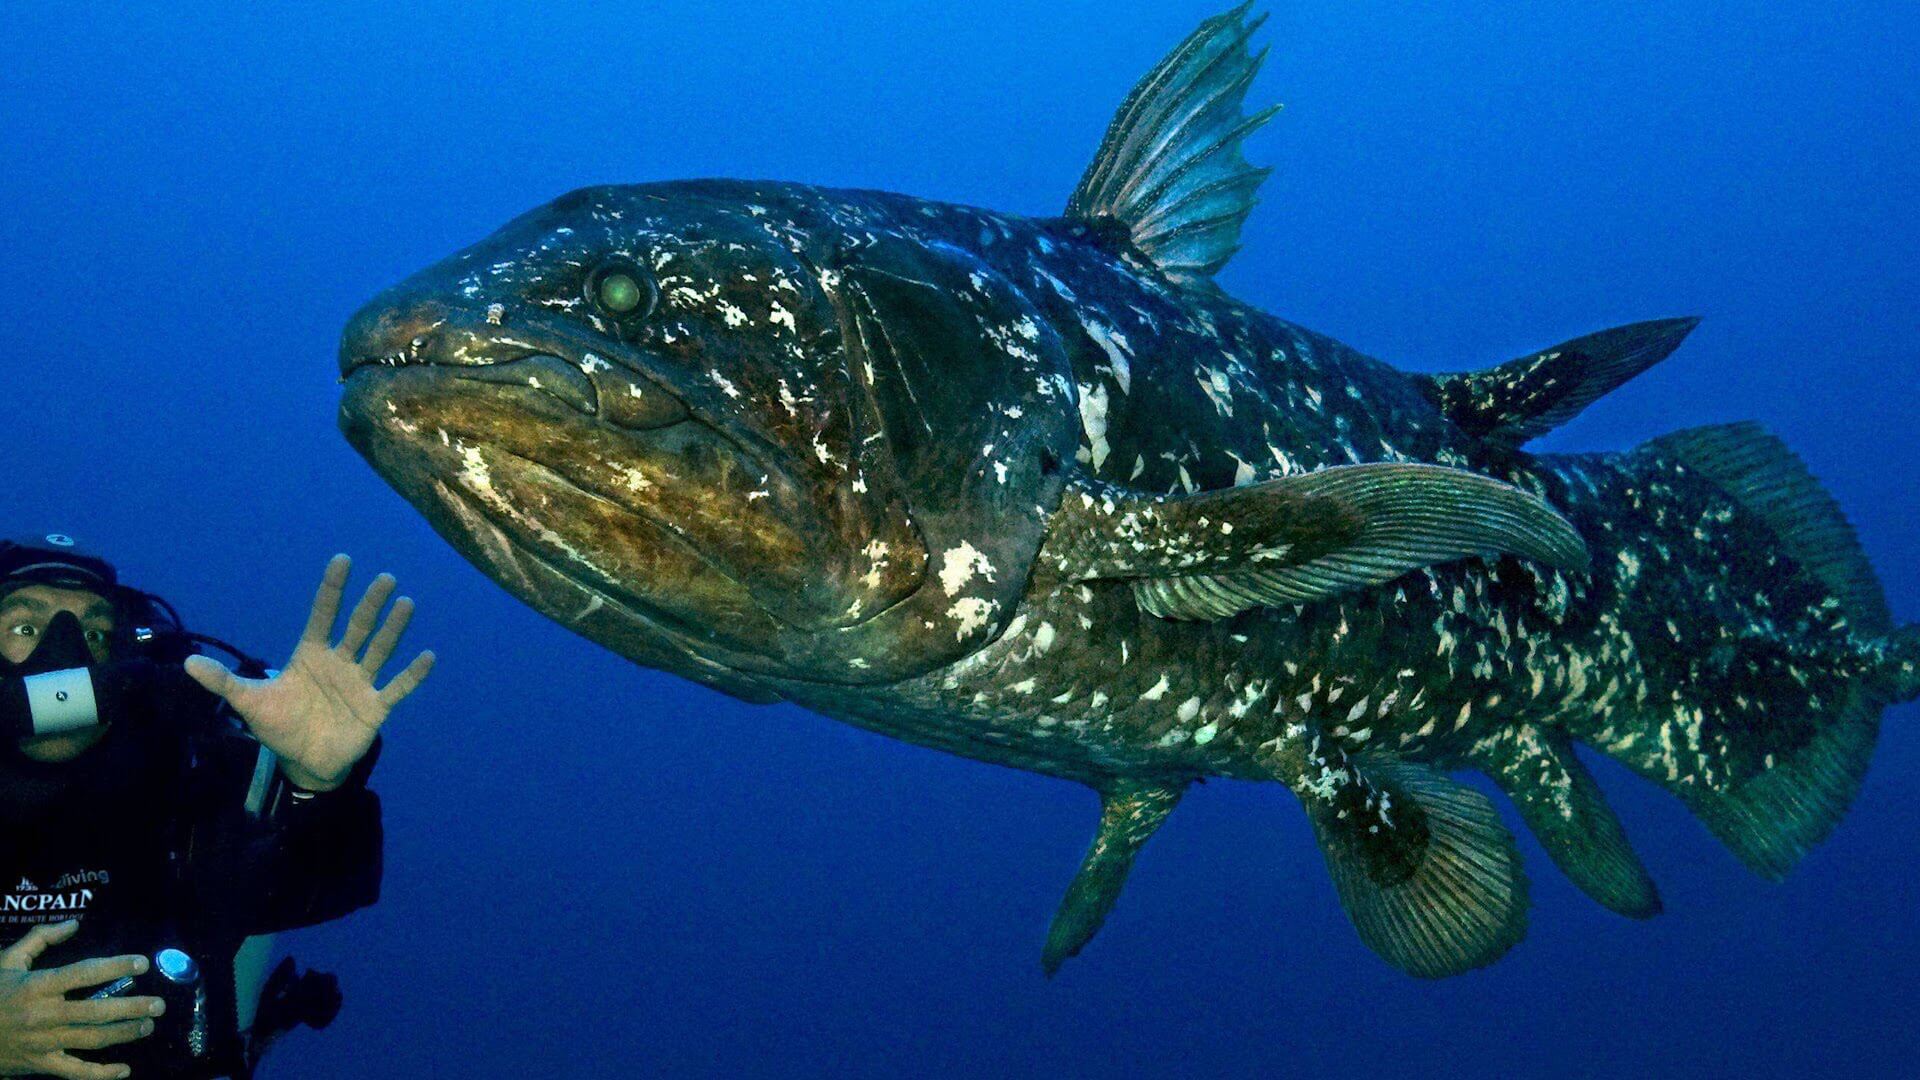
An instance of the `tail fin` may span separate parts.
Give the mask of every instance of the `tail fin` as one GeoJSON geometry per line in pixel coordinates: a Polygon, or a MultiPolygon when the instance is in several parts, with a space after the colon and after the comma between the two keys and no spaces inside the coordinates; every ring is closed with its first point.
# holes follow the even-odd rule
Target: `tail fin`
{"type": "Polygon", "coordinates": [[[1823,718],[1825,727],[1792,757],[1720,793],[1697,791],[1688,800],[1697,816],[1746,866],[1770,880],[1782,880],[1800,860],[1834,830],[1860,789],[1879,730],[1881,713],[1887,703],[1861,687],[1823,718]]]}
{"type": "Polygon", "coordinates": [[[1894,632],[1888,639],[1886,671],[1892,702],[1909,702],[1920,696],[1920,625],[1910,624],[1894,632]]]}
{"type": "MultiPolygon", "coordinates": [[[[1835,692],[1815,699],[1818,715],[1797,718],[1813,733],[1788,753],[1771,758],[1769,768],[1719,787],[1677,789],[1718,838],[1759,875],[1779,880],[1836,826],[1860,788],[1878,734],[1881,712],[1898,696],[1887,678],[1866,678],[1841,684],[1835,692]]],[[[1837,600],[1856,640],[1881,646],[1893,625],[1881,586],[1838,506],[1785,445],[1753,423],[1686,430],[1654,441],[1645,447],[1706,478],[1770,528],[1787,556],[1837,600]]]]}
{"type": "Polygon", "coordinates": [[[1649,442],[1646,448],[1665,453],[1702,474],[1769,526],[1793,560],[1824,584],[1839,601],[1860,634],[1884,635],[1892,631],[1892,621],[1882,588],[1841,509],[1786,445],[1755,423],[1746,422],[1681,431],[1649,442]]]}

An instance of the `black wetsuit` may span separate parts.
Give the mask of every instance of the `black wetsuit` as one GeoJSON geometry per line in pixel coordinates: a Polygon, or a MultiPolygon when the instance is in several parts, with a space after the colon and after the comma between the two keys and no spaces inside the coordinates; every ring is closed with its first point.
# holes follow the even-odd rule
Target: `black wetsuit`
{"type": "MultiPolygon", "coordinates": [[[[10,742],[0,746],[0,947],[16,941],[35,925],[81,918],[76,937],[47,951],[35,967],[45,969],[93,957],[181,948],[201,963],[218,1064],[198,1075],[240,1074],[232,958],[246,937],[329,921],[377,900],[382,869],[380,802],[364,784],[375,755],[370,754],[339,791],[304,798],[279,781],[258,815],[245,807],[261,750],[217,700],[186,678],[168,671],[130,700],[99,743],[71,763],[51,765],[30,761],[10,742]]],[[[143,1042],[76,1056],[131,1064],[140,1076],[196,1075],[143,1059],[143,1042]]]]}

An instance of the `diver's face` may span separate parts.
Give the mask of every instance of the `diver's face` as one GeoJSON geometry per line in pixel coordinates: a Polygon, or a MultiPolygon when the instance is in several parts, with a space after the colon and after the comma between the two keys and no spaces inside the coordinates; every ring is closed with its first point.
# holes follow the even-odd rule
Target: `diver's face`
{"type": "MultiPolygon", "coordinates": [[[[101,596],[82,590],[30,584],[0,598],[0,655],[16,664],[26,661],[39,645],[55,615],[68,612],[80,621],[89,650],[96,662],[105,662],[115,625],[112,605],[101,596]]],[[[20,750],[30,759],[43,762],[63,762],[73,760],[97,743],[105,731],[104,725],[77,731],[29,738],[19,741],[20,750]]]]}

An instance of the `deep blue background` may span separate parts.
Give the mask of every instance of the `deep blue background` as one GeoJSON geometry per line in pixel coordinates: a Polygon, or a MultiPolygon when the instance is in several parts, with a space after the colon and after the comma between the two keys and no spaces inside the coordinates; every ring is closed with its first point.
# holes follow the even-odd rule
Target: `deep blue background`
{"type": "MultiPolygon", "coordinates": [[[[269,1077],[1141,1075],[1908,1076],[1920,1051],[1913,970],[1920,961],[1920,740],[1914,708],[1894,710],[1858,809],[1784,886],[1751,878],[1674,802],[1610,765],[1601,772],[1670,909],[1648,925],[1610,917],[1566,885],[1526,839],[1536,901],[1531,938],[1492,970],[1434,985],[1398,976],[1356,943],[1291,797],[1277,787],[1216,783],[1194,793],[1146,854],[1120,910],[1090,952],[1050,983],[1037,972],[1041,933],[1091,829],[1095,800],[1074,786],[887,742],[789,707],[751,708],[619,661],[525,610],[452,554],[335,434],[333,352],[342,321],[378,289],[562,191],[587,183],[730,174],[882,188],[1036,214],[1058,210],[1125,89],[1216,2],[572,4],[446,1],[318,6],[0,4],[0,531],[70,529],[119,554],[135,578],[178,598],[192,619],[266,651],[289,648],[323,559],[340,548],[397,573],[422,604],[416,639],[443,652],[442,669],[394,721],[379,781],[391,823],[386,900],[376,909],[300,939],[300,952],[341,972],[351,997],[335,1029],[289,1040],[269,1077]]],[[[1224,283],[1239,296],[1412,368],[1476,367],[1617,322],[1697,312],[1710,318],[1681,354],[1551,438],[1552,448],[1616,448],[1691,423],[1759,417],[1799,449],[1851,512],[1901,614],[1920,618],[1916,471],[1920,17],[1906,0],[1626,3],[1275,1],[1273,60],[1254,93],[1290,106],[1251,150],[1278,169],[1224,283]]]]}

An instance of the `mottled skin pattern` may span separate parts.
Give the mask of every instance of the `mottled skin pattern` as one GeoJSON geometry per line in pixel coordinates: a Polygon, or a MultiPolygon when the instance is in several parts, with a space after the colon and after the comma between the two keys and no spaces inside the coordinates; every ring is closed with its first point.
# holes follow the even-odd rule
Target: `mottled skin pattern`
{"type": "Polygon", "coordinates": [[[1364,943],[1411,975],[1443,977],[1491,962],[1524,936],[1528,890],[1511,834],[1488,798],[1443,774],[1473,768],[1493,778],[1569,880],[1614,912],[1646,918],[1661,902],[1573,743],[1592,744],[1679,795],[1747,866],[1779,877],[1834,827],[1863,778],[1884,705],[1920,693],[1920,629],[1899,630],[1840,510],[1779,441],[1746,424],[1677,432],[1625,454],[1536,458],[1520,449],[1672,352],[1694,321],[1665,320],[1604,330],[1507,364],[1429,376],[1407,374],[1230,299],[1215,286],[1265,176],[1241,145],[1275,110],[1243,110],[1264,53],[1251,44],[1262,21],[1245,5],[1205,21],[1134,86],[1058,220],[1026,219],[888,194],[723,180],[585,189],[560,198],[374,300],[344,333],[342,426],[357,448],[466,556],[533,607],[627,657],[753,701],[785,700],[920,745],[1087,783],[1101,794],[1102,821],[1041,954],[1049,973],[1086,945],[1114,905],[1137,853],[1195,780],[1214,775],[1281,781],[1301,799],[1345,909],[1364,943]]]}
{"type": "MultiPolygon", "coordinates": [[[[1443,566],[1340,600],[1207,622],[1175,622],[1144,615],[1121,582],[1051,584],[1028,590],[1002,638],[953,665],[875,695],[869,687],[851,695],[783,682],[785,696],[903,737],[982,758],[1075,778],[1164,774],[1271,777],[1259,746],[1294,729],[1445,766],[1485,764],[1518,725],[1556,726],[1669,783],[1710,785],[1764,768],[1768,747],[1726,740],[1725,729],[1778,726],[1783,751],[1805,737],[1811,701],[1834,696],[1881,661],[1877,643],[1855,641],[1833,600],[1809,580],[1781,580],[1774,539],[1723,495],[1648,453],[1537,457],[1463,435],[1398,370],[1210,290],[1181,289],[1069,222],[1032,222],[883,195],[803,194],[868,206],[861,223],[924,242],[971,246],[1046,306],[1070,352],[1081,413],[1103,400],[1105,424],[1085,423],[1078,462],[1091,475],[1148,491],[1187,493],[1363,461],[1425,460],[1495,476],[1543,495],[1577,525],[1595,552],[1592,576],[1539,571],[1516,560],[1443,566]]],[[[756,188],[747,201],[776,201],[756,188]]]]}
{"type": "Polygon", "coordinates": [[[1192,778],[1280,779],[1312,805],[1385,814],[1349,759],[1371,755],[1487,771],[1536,805],[1567,803],[1566,738],[1590,743],[1676,791],[1717,789],[1762,772],[1809,740],[1823,707],[1859,683],[1909,680],[1879,638],[1856,638],[1834,596],[1788,564],[1770,527],[1657,448],[1611,455],[1535,456],[1459,429],[1405,373],[1197,284],[1175,284],[1104,224],[1019,218],[892,195],[745,182],[709,181],[584,190],[560,199],[379,298],[347,330],[342,424],[361,451],[460,549],[524,601],[621,654],[755,701],[785,699],[888,735],[973,758],[1086,782],[1109,794],[1109,816],[1151,808],[1134,848],[1192,778]],[[1120,580],[1072,580],[1050,543],[1062,514],[1104,483],[1158,495],[1222,489],[1339,465],[1424,461],[1492,476],[1544,497],[1579,529],[1594,557],[1590,573],[1563,573],[1514,558],[1452,562],[1327,600],[1198,622],[1153,617],[1120,580]],[[609,258],[657,278],[659,305],[628,325],[581,299],[609,258]],[[600,403],[590,411],[506,364],[537,353],[583,369],[600,403]],[[885,363],[895,353],[919,356],[927,367],[885,363]]]}

